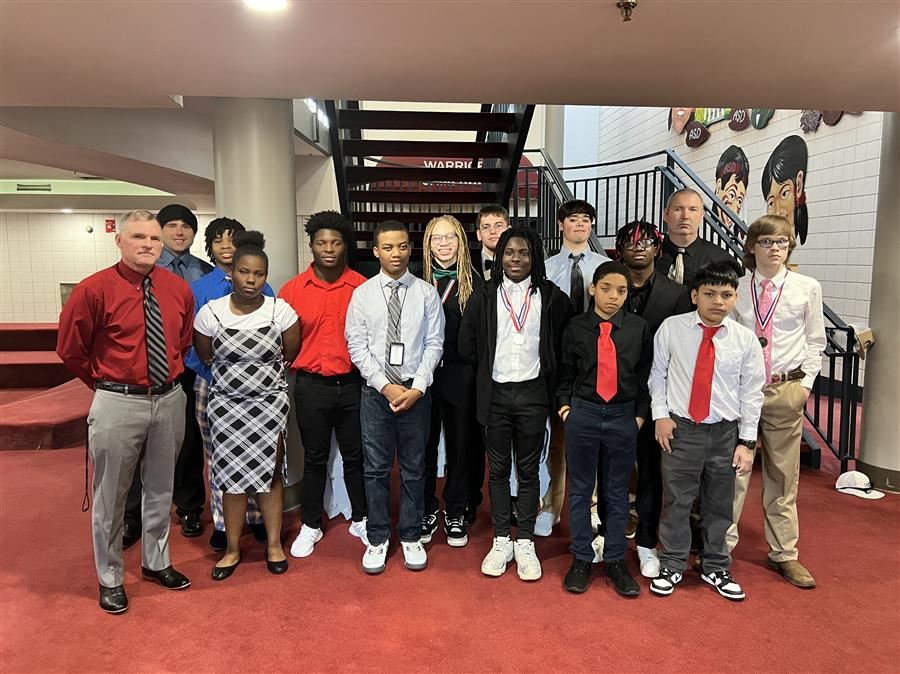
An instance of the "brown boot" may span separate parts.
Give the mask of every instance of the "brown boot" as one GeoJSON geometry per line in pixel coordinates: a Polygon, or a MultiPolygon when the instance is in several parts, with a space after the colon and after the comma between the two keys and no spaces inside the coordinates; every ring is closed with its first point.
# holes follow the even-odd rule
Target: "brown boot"
{"type": "Polygon", "coordinates": [[[809,572],[799,561],[793,560],[778,562],[769,559],[767,563],[769,567],[779,572],[788,582],[797,587],[806,589],[810,589],[816,587],[816,582],[809,572]]]}

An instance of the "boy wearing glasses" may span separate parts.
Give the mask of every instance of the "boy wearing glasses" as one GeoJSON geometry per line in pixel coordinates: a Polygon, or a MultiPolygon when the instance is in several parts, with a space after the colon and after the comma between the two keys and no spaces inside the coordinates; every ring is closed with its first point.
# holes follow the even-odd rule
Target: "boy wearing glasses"
{"type": "MultiPolygon", "coordinates": [[[[826,342],[820,284],[814,279],[789,270],[786,265],[796,244],[793,225],[782,216],[766,215],[753,222],[748,231],[744,262],[751,275],[741,279],[734,314],[738,321],[755,332],[763,349],[766,377],[760,428],[762,444],[762,497],[765,520],[765,536],[769,546],[768,565],[779,573],[790,583],[801,588],[815,588],[815,580],[798,560],[797,542],[799,535],[797,504],[801,431],[806,402],[821,366],[821,358],[826,342]]],[[[750,479],[750,472],[737,476],[735,492],[733,523],[728,532],[726,542],[730,552],[738,543],[737,527],[750,479]]]]}
{"type": "MultiPolygon", "coordinates": [[[[633,221],[619,229],[616,236],[616,252],[630,273],[628,296],[624,305],[625,311],[642,317],[648,325],[652,338],[667,317],[690,312],[692,308],[689,289],[675,282],[656,270],[656,262],[662,254],[662,235],[654,224],[644,221],[633,221]]],[[[654,579],[659,571],[659,562],[656,549],[658,541],[657,535],[662,504],[661,449],[655,439],[652,424],[645,424],[637,435],[637,475],[635,508],[639,519],[635,537],[636,547],[642,576],[654,579]]],[[[598,480],[598,490],[602,491],[602,480],[598,480]]],[[[602,492],[598,501],[602,504],[602,492]]],[[[601,509],[601,520],[605,520],[601,509]]]]}
{"type": "Polygon", "coordinates": [[[491,275],[490,271],[494,262],[495,250],[500,237],[509,227],[509,215],[506,209],[498,204],[489,204],[480,209],[475,222],[477,239],[482,245],[482,250],[477,259],[473,260],[473,267],[476,273],[484,280],[489,279],[491,275]]]}
{"type": "MultiPolygon", "coordinates": [[[[576,315],[592,310],[592,301],[588,291],[595,270],[602,264],[611,261],[605,255],[592,251],[589,245],[589,238],[594,226],[595,208],[588,202],[576,199],[564,203],[557,211],[557,223],[562,236],[562,245],[559,252],[546,260],[545,266],[547,277],[569,297],[576,315]]],[[[550,536],[554,525],[560,521],[566,486],[566,446],[564,425],[556,415],[551,415],[551,435],[548,454],[549,485],[542,499],[542,508],[536,519],[534,534],[540,536],[550,536]]]]}

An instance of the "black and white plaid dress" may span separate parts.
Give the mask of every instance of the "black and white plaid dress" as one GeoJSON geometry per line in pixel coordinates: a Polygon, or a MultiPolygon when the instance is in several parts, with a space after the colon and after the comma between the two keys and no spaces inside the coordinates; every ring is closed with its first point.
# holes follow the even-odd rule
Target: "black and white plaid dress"
{"type": "MultiPolygon", "coordinates": [[[[213,350],[212,379],[207,410],[212,440],[212,482],[225,493],[264,493],[270,490],[275,469],[279,439],[286,434],[290,408],[282,351],[281,332],[275,324],[274,302],[272,320],[265,327],[254,329],[225,328],[213,310],[217,323],[212,340],[213,350]]],[[[282,458],[283,472],[287,462],[282,458]]]]}

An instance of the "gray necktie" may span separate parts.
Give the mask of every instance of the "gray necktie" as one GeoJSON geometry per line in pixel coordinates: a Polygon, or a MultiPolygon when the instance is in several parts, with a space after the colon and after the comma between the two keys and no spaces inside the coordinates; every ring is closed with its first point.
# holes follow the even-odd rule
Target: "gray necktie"
{"type": "Polygon", "coordinates": [[[669,272],[668,277],[672,280],[679,284],[684,284],[684,259],[685,249],[679,247],[673,264],[669,272]]]}
{"type": "Polygon", "coordinates": [[[169,372],[165,340],[160,309],[157,301],[151,290],[151,277],[145,276],[142,283],[144,298],[143,302],[145,317],[146,340],[149,376],[153,386],[158,386],[167,383],[169,372]]]}
{"type": "Polygon", "coordinates": [[[400,330],[401,304],[399,295],[400,281],[393,281],[389,284],[391,288],[391,294],[388,303],[388,321],[386,337],[384,369],[385,375],[391,383],[396,384],[402,383],[402,379],[399,366],[390,365],[391,347],[392,343],[400,343],[400,330]]]}
{"type": "Polygon", "coordinates": [[[180,278],[185,279],[185,264],[181,257],[174,257],[172,265],[174,273],[180,277],[180,278]]]}
{"type": "Polygon", "coordinates": [[[570,277],[570,298],[575,310],[576,314],[584,313],[585,297],[584,279],[580,267],[580,262],[584,257],[584,253],[578,254],[570,253],[569,258],[572,262],[570,277]]]}

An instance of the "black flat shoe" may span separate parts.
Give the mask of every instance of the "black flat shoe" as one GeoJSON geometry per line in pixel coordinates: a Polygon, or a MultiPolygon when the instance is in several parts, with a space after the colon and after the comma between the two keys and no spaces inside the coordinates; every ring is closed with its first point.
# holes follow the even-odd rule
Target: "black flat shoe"
{"type": "Polygon", "coordinates": [[[128,549],[141,539],[141,526],[126,521],[124,524],[122,540],[123,549],[128,549]]]}
{"type": "Polygon", "coordinates": [[[241,562],[241,559],[240,559],[232,565],[223,567],[218,566],[214,566],[211,573],[211,576],[214,581],[221,581],[230,577],[234,572],[241,562]]]}
{"type": "Polygon", "coordinates": [[[288,562],[287,558],[281,561],[274,562],[269,560],[267,553],[266,561],[266,565],[269,572],[276,575],[285,573],[288,569],[288,562]]]}
{"type": "Polygon", "coordinates": [[[209,542],[210,547],[215,551],[220,552],[224,552],[227,547],[227,537],[225,531],[220,531],[216,530],[210,537],[209,542]]]}
{"type": "Polygon", "coordinates": [[[628,571],[624,560],[616,560],[605,563],[605,569],[607,578],[613,583],[614,588],[619,595],[631,598],[636,597],[640,594],[640,587],[628,571]]]}
{"type": "Polygon", "coordinates": [[[103,586],[99,586],[99,606],[106,612],[112,614],[119,614],[128,611],[128,600],[123,586],[120,585],[115,587],[109,588],[103,586]]]}
{"type": "Polygon", "coordinates": [[[175,570],[171,565],[161,570],[155,571],[142,567],[142,574],[145,579],[152,580],[156,582],[166,589],[171,590],[182,590],[188,588],[192,583],[186,576],[175,570]]]}
{"type": "Polygon", "coordinates": [[[264,523],[259,523],[257,524],[250,524],[249,526],[254,537],[255,541],[262,543],[266,543],[268,539],[264,523]]]}
{"type": "Polygon", "coordinates": [[[203,532],[204,527],[200,519],[199,513],[187,513],[181,520],[181,532],[182,536],[190,538],[199,537],[203,532]]]}

